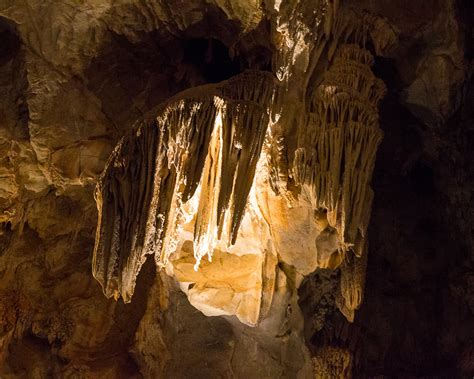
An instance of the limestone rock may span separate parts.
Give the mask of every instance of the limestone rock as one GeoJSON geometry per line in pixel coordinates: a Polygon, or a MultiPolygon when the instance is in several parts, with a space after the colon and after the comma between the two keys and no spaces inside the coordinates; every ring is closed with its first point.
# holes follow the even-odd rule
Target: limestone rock
{"type": "MultiPolygon", "coordinates": [[[[472,58],[472,5],[468,0],[419,2],[402,0],[300,1],[102,0],[48,2],[2,0],[0,4],[0,377],[164,378],[215,377],[244,378],[366,376],[418,376],[473,377],[474,324],[472,174],[473,117],[472,58]],[[187,174],[185,180],[161,186],[168,191],[157,204],[169,208],[166,247],[156,255],[159,270],[147,254],[104,255],[110,262],[108,295],[124,294],[130,303],[106,298],[91,272],[98,215],[93,191],[106,166],[102,189],[118,190],[116,200],[133,200],[142,187],[137,179],[157,171],[143,164],[158,131],[170,130],[161,152],[168,161],[155,177],[172,179],[173,171],[187,174]],[[220,122],[206,123],[195,142],[196,125],[168,121],[187,113],[198,117],[209,116],[220,122]],[[122,287],[115,285],[130,256],[131,265],[122,287]],[[193,112],[194,105],[207,103],[212,112],[193,112]],[[387,95],[378,103],[382,87],[379,77],[387,87],[387,95]],[[172,105],[165,113],[159,105],[172,105]],[[122,155],[113,148],[120,144],[122,155]]],[[[133,205],[126,209],[137,218],[121,225],[130,232],[148,215],[133,205]]],[[[155,245],[145,252],[158,253],[155,245]]]]}

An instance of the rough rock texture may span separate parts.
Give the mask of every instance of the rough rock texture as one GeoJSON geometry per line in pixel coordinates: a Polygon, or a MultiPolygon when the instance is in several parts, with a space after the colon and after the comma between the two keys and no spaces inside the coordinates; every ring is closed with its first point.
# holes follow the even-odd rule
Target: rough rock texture
{"type": "MultiPolygon", "coordinates": [[[[424,376],[471,377],[474,373],[474,307],[473,165],[472,6],[470,1],[349,0],[340,2],[216,1],[68,1],[56,2],[0,0],[0,377],[287,377],[378,376],[424,376]],[[261,179],[253,196],[278,215],[270,225],[280,255],[272,261],[257,255],[228,255],[224,250],[214,255],[217,267],[203,259],[199,272],[193,271],[194,257],[186,247],[165,269],[157,272],[150,257],[142,266],[131,303],[105,298],[91,271],[97,216],[93,189],[117,141],[159,104],[187,88],[220,82],[249,69],[274,72],[287,86],[289,101],[280,125],[302,113],[301,98],[307,103],[331,82],[317,73],[330,72],[331,40],[325,38],[318,60],[310,54],[311,29],[320,26],[324,35],[330,28],[322,15],[351,7],[369,26],[365,48],[375,57],[373,73],[387,84],[387,95],[380,105],[380,127],[385,135],[377,156],[372,186],[374,193],[367,254],[350,255],[343,263],[332,253],[340,240],[325,234],[317,241],[319,254],[297,254],[287,247],[306,243],[300,228],[309,225],[316,233],[328,221],[324,213],[311,217],[312,201],[290,208],[286,199],[277,198],[293,174],[298,138],[313,145],[295,126],[285,129],[273,124],[271,137],[263,146],[273,166],[269,182],[261,179]],[[250,327],[260,316],[245,311],[257,308],[267,316],[257,327],[250,327]],[[364,300],[357,309],[366,277],[364,300]]],[[[242,222],[241,233],[252,235],[251,223],[242,222]]]]}

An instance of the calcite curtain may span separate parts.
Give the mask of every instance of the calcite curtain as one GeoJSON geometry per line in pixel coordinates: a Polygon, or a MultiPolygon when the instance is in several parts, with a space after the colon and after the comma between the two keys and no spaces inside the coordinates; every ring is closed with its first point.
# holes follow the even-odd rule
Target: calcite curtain
{"type": "Polygon", "coordinates": [[[210,260],[219,243],[229,247],[235,244],[242,219],[247,209],[249,192],[255,184],[257,165],[261,162],[274,195],[283,197],[290,208],[295,201],[304,201],[313,209],[320,233],[316,241],[319,267],[341,268],[340,289],[336,304],[348,320],[353,320],[354,312],[361,304],[365,277],[367,232],[373,195],[370,184],[377,148],[382,138],[378,122],[377,104],[384,94],[384,83],[372,74],[373,56],[366,48],[368,31],[375,20],[369,16],[360,17],[344,9],[339,9],[336,3],[324,10],[323,17],[315,21],[312,42],[302,44],[308,36],[295,19],[295,25],[281,25],[295,36],[291,44],[283,45],[274,62],[274,73],[263,71],[246,71],[221,83],[204,85],[184,91],[157,107],[121,140],[113,152],[97,185],[96,195],[99,217],[93,263],[93,273],[102,285],[106,296],[122,296],[125,302],[131,301],[137,276],[147,256],[153,254],[158,266],[165,267],[170,256],[177,252],[180,236],[187,218],[193,220],[193,251],[198,271],[200,261],[206,256],[210,260]],[[302,80],[297,81],[298,59],[306,48],[312,54],[302,80]],[[317,86],[309,86],[309,77],[316,78],[317,86]],[[329,251],[323,260],[323,246],[329,251]]]}

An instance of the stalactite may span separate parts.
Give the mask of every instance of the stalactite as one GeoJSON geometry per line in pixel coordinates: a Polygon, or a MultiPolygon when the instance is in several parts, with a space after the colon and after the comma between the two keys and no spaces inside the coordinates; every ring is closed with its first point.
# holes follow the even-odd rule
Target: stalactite
{"type": "Polygon", "coordinates": [[[255,175],[257,164],[263,148],[269,186],[274,193],[293,205],[301,195],[321,218],[317,220],[321,238],[331,235],[331,244],[321,240],[319,245],[329,250],[318,264],[341,268],[340,291],[337,296],[337,305],[350,321],[362,300],[366,259],[366,235],[373,195],[370,185],[377,147],[383,137],[379,127],[377,106],[385,91],[384,84],[372,74],[373,56],[366,48],[369,30],[375,19],[369,15],[358,16],[335,1],[322,6],[327,15],[312,22],[310,28],[301,19],[293,25],[281,25],[282,38],[286,40],[285,53],[276,60],[283,64],[278,70],[284,80],[278,81],[272,73],[249,70],[223,82],[189,89],[180,93],[156,108],[153,118],[140,124],[117,145],[97,186],[96,194],[99,216],[92,272],[101,283],[107,296],[122,296],[126,302],[130,301],[138,273],[147,255],[154,254],[157,266],[166,266],[170,256],[177,250],[186,220],[192,220],[193,229],[192,244],[197,269],[205,255],[211,261],[214,248],[228,248],[235,244],[255,175]],[[303,88],[292,88],[291,65],[308,71],[302,80],[303,88]],[[307,34],[317,39],[311,49],[306,39],[307,34]],[[315,88],[307,88],[316,77],[315,88]]]}
{"type": "Polygon", "coordinates": [[[212,252],[217,240],[226,239],[228,245],[234,244],[243,214],[272,110],[278,107],[276,81],[270,73],[249,71],[222,83],[204,86],[185,91],[158,107],[156,119],[152,122],[143,122],[121,140],[110,157],[105,170],[98,183],[95,194],[99,215],[93,261],[93,273],[102,285],[105,295],[118,297],[120,293],[126,302],[131,300],[137,275],[148,254],[154,254],[157,265],[165,265],[170,254],[176,250],[178,234],[183,221],[182,206],[200,189],[194,234],[195,257],[198,265],[204,255],[212,256],[212,252]]]}
{"type": "MultiPolygon", "coordinates": [[[[364,248],[365,251],[359,257],[353,254],[348,255],[346,261],[342,264],[341,269],[340,289],[342,297],[340,300],[343,300],[344,304],[339,304],[350,310],[358,309],[362,302],[364,290],[366,273],[368,244],[366,242],[364,248]]],[[[349,318],[353,319],[353,315],[349,318]]]]}
{"type": "Polygon", "coordinates": [[[308,189],[313,209],[326,209],[329,226],[336,229],[341,239],[339,253],[342,257],[341,294],[337,303],[339,307],[349,320],[353,320],[353,311],[361,304],[366,260],[365,253],[366,235],[373,195],[370,185],[375,159],[376,150],[382,138],[382,133],[378,126],[378,114],[377,105],[384,94],[385,88],[383,82],[375,77],[370,67],[373,63],[373,58],[370,52],[359,46],[365,45],[366,24],[362,22],[351,23],[351,17],[345,16],[336,19],[333,30],[336,40],[357,42],[338,45],[333,54],[332,62],[325,74],[322,82],[314,92],[306,119],[298,129],[297,144],[293,164],[293,176],[296,183],[308,189]]]}
{"type": "Polygon", "coordinates": [[[294,176],[296,181],[312,188],[312,201],[315,209],[322,208],[327,209],[329,224],[337,229],[344,238],[343,242],[351,246],[355,244],[358,233],[365,234],[367,211],[370,207],[372,194],[369,185],[375,159],[375,153],[383,135],[378,126],[378,114],[376,105],[383,93],[383,84],[373,76],[368,65],[371,61],[369,52],[360,49],[353,45],[342,45],[339,50],[333,64],[325,75],[324,81],[315,92],[312,108],[307,120],[306,127],[299,128],[298,143],[294,161],[294,176]]]}
{"type": "MultiPolygon", "coordinates": [[[[99,214],[93,259],[93,273],[102,285],[107,296],[119,296],[119,289],[123,287],[121,282],[127,282],[134,279],[140,269],[143,259],[143,243],[146,235],[152,232],[140,216],[148,214],[149,204],[152,198],[154,171],[156,163],[155,159],[157,144],[152,142],[159,141],[160,137],[156,128],[147,128],[142,125],[132,133],[121,140],[108,160],[107,167],[97,184],[95,196],[99,214]]],[[[132,295],[123,290],[122,295],[127,299],[132,295]]]]}

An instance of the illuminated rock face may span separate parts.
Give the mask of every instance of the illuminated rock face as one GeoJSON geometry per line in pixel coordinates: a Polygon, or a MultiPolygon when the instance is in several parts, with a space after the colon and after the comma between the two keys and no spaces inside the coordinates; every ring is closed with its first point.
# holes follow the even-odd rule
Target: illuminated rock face
{"type": "MultiPolygon", "coordinates": [[[[293,269],[297,277],[295,285],[318,268],[335,270],[341,266],[340,292],[337,305],[348,320],[353,321],[354,312],[361,304],[365,277],[366,235],[373,195],[370,185],[377,147],[383,137],[378,125],[377,103],[384,94],[384,84],[372,74],[373,56],[364,47],[373,19],[369,17],[358,18],[354,13],[331,6],[322,12],[314,28],[320,32],[312,44],[297,45],[305,36],[297,33],[290,55],[313,54],[312,60],[326,59],[325,69],[313,73],[321,76],[321,85],[293,92],[291,81],[301,67],[286,58],[281,60],[276,76],[264,71],[247,71],[224,82],[189,89],[160,105],[117,144],[97,187],[96,194],[99,216],[92,272],[102,285],[107,296],[131,301],[137,276],[147,255],[153,254],[158,266],[177,279],[193,305],[208,316],[235,315],[243,323],[254,326],[263,318],[272,301],[277,263],[285,264],[293,269]],[[282,157],[289,162],[286,176],[276,175],[282,157]],[[281,134],[276,147],[274,134],[276,130],[281,134]],[[292,129],[296,131],[296,140],[288,134],[292,129]],[[193,256],[195,273],[190,271],[193,256]],[[208,260],[200,269],[204,256],[208,260]],[[297,145],[288,149],[290,141],[297,145]],[[271,155],[279,149],[276,159],[271,155]]],[[[283,46],[281,54],[288,53],[283,46]]]]}

